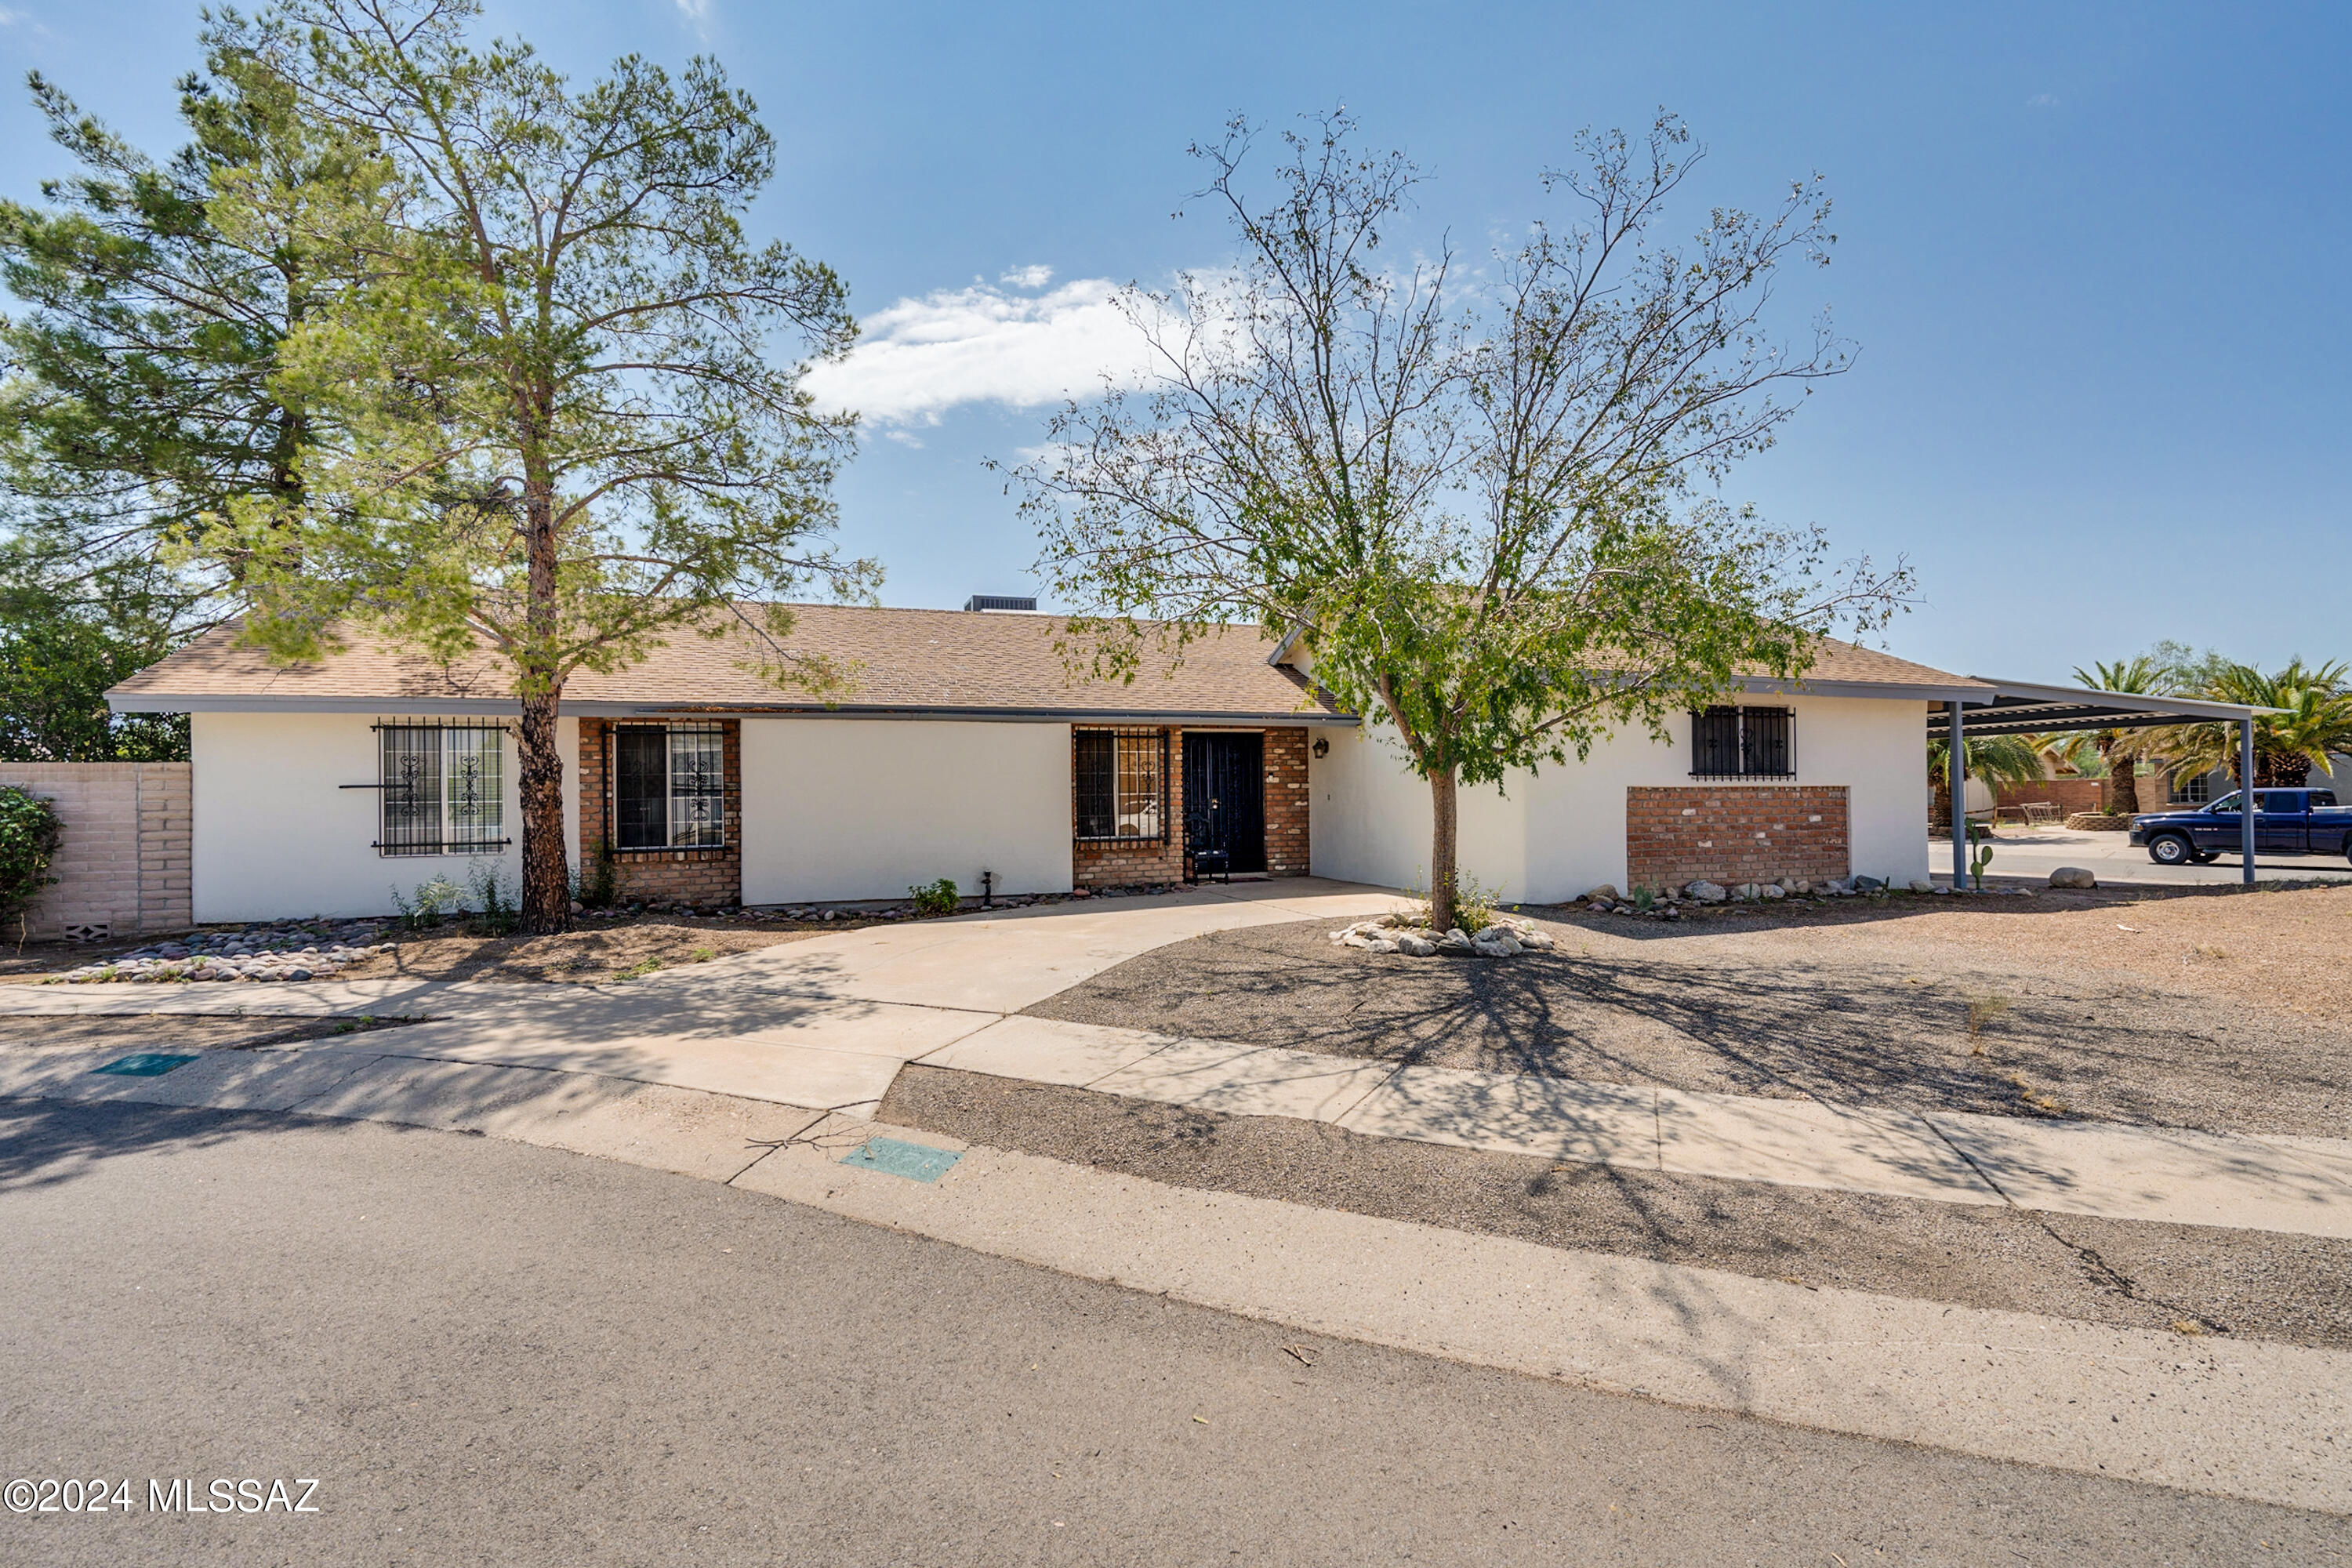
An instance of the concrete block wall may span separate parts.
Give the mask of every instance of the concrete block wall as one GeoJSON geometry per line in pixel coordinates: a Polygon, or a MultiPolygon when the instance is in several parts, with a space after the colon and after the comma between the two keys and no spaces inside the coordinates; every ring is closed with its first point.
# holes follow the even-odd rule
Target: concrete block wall
{"type": "Polygon", "coordinates": [[[1728,886],[1789,878],[1819,880],[1844,878],[1850,871],[1848,790],[1843,785],[1687,785],[1627,788],[1627,861],[1629,888],[1679,886],[1701,878],[1728,886]]]}
{"type": "Polygon", "coordinates": [[[16,785],[55,803],[63,834],[50,873],[58,879],[27,911],[25,933],[36,940],[54,940],[77,928],[101,928],[113,936],[183,930],[193,924],[191,892],[192,777],[188,763],[0,763],[0,784],[16,785]]]}

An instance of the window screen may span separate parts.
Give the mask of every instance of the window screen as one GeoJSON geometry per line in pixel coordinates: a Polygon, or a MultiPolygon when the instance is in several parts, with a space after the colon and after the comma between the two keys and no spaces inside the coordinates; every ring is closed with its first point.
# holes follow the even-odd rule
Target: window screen
{"type": "Polygon", "coordinates": [[[667,732],[666,729],[649,726],[624,726],[613,733],[615,823],[614,844],[619,848],[667,847],[668,844],[667,732]]]}

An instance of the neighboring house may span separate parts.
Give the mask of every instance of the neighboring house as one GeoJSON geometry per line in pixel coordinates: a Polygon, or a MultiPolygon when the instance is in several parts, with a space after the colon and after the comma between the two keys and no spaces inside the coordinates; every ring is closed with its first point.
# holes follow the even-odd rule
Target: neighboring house
{"type": "MultiPolygon", "coordinates": [[[[1307,875],[1405,887],[1425,874],[1431,829],[1428,788],[1404,767],[1392,735],[1339,710],[1312,683],[1307,653],[1239,627],[1193,644],[1172,676],[1150,669],[1130,683],[1073,679],[1054,646],[1060,622],[1044,615],[799,606],[788,652],[824,660],[838,679],[822,698],[777,688],[746,635],[683,636],[626,670],[575,675],[563,696],[565,837],[575,868],[610,849],[625,896],[757,905],[892,898],[940,877],[1007,894],[1178,880],[1191,847],[1225,850],[1234,874],[1307,875]]],[[[366,643],[314,663],[278,667],[219,628],[112,689],[115,710],[192,712],[194,906],[199,921],[384,911],[394,889],[488,868],[512,881],[520,857],[511,700],[488,658],[452,665],[366,643]]],[[[1925,704],[1982,697],[1978,683],[1832,641],[1798,690],[1755,679],[1734,703],[1677,720],[1666,743],[1635,732],[1595,747],[1589,760],[1461,794],[1464,869],[1514,900],[1561,900],[1605,881],[1622,887],[1870,874],[1899,879],[1926,876],[1925,704]]]]}

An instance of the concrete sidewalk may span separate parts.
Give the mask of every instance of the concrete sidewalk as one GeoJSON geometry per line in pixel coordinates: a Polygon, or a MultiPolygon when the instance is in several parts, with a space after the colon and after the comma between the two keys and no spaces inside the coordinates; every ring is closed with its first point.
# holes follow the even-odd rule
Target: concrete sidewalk
{"type": "Polygon", "coordinates": [[[391,980],[264,984],[0,985],[0,1016],[194,1016],[417,1017],[431,1020],[324,1048],[584,1073],[821,1109],[872,1110],[901,1065],[1141,952],[1208,931],[1318,918],[1349,920],[1399,907],[1401,895],[1314,878],[1204,887],[1151,899],[1087,900],[866,928],[766,948],[615,985],[563,985],[391,980]]]}
{"type": "Polygon", "coordinates": [[[1778,1281],[1153,1183],[845,1117],[586,1074],[426,1060],[313,1047],[217,1050],[160,1078],[92,1075],[106,1052],[26,1049],[0,1055],[0,1098],[89,1099],[269,1110],[476,1132],[723,1182],[856,1220],[1249,1317],[1561,1382],[2040,1466],[2335,1511],[2352,1511],[2352,1352],[2157,1332],[1778,1281]],[[908,1179],[855,1160],[874,1135],[925,1146],[937,1180],[908,1179]]]}
{"type": "Polygon", "coordinates": [[[336,1082],[338,1056],[380,1074],[435,1062],[582,1075],[856,1116],[872,1115],[903,1065],[910,1061],[1225,1111],[1329,1121],[1358,1133],[1679,1173],[2124,1218],[2352,1237],[2352,1142],[2326,1139],[2209,1135],[2175,1130],[1937,1113],[1926,1116],[1826,1104],[1385,1063],[1025,1017],[1021,1009],[1143,952],[1208,931],[1311,919],[1349,920],[1398,906],[1396,893],[1302,879],[1194,889],[1169,898],[1045,906],[827,935],[609,986],[365,982],[266,985],[0,986],[0,1014],[429,1016],[430,1021],[311,1044],[300,1084],[336,1082]]]}
{"type": "Polygon", "coordinates": [[[917,1059],[923,1065],[1068,1086],[1233,1114],[1286,1116],[1332,1123],[1360,1134],[1677,1173],[2118,1218],[2352,1237],[2352,1141],[2302,1137],[2222,1136],[2174,1129],[1937,1112],[1926,1115],[1822,1103],[1379,1062],[1017,1016],[985,1026],[917,1059]]]}

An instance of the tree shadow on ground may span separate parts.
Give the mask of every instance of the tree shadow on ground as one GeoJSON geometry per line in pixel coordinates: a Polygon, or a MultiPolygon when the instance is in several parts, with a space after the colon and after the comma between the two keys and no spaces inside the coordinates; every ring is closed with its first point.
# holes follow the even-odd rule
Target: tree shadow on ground
{"type": "Polygon", "coordinates": [[[210,1148],[241,1138],[279,1131],[293,1124],[313,1129],[349,1130],[358,1122],[277,1112],[190,1108],[129,1101],[80,1101],[0,1100],[0,1194],[63,1184],[87,1175],[110,1160],[210,1148]]]}
{"type": "Polygon", "coordinates": [[[1507,962],[1433,962],[1333,947],[1321,922],[1215,933],[1136,958],[1030,1009],[1044,1016],[1406,1063],[1896,1108],[2015,1116],[2060,1115],[2179,1126],[2342,1134],[2352,1088],[2352,1043],[2337,1029],[2248,1019],[2227,1004],[2098,980],[1985,972],[1919,978],[1865,963],[1748,963],[1680,952],[1669,939],[1612,953],[1531,952],[1507,962]],[[2250,1103],[2247,1077],[2259,1071],[2264,1093],[2250,1103]]]}

